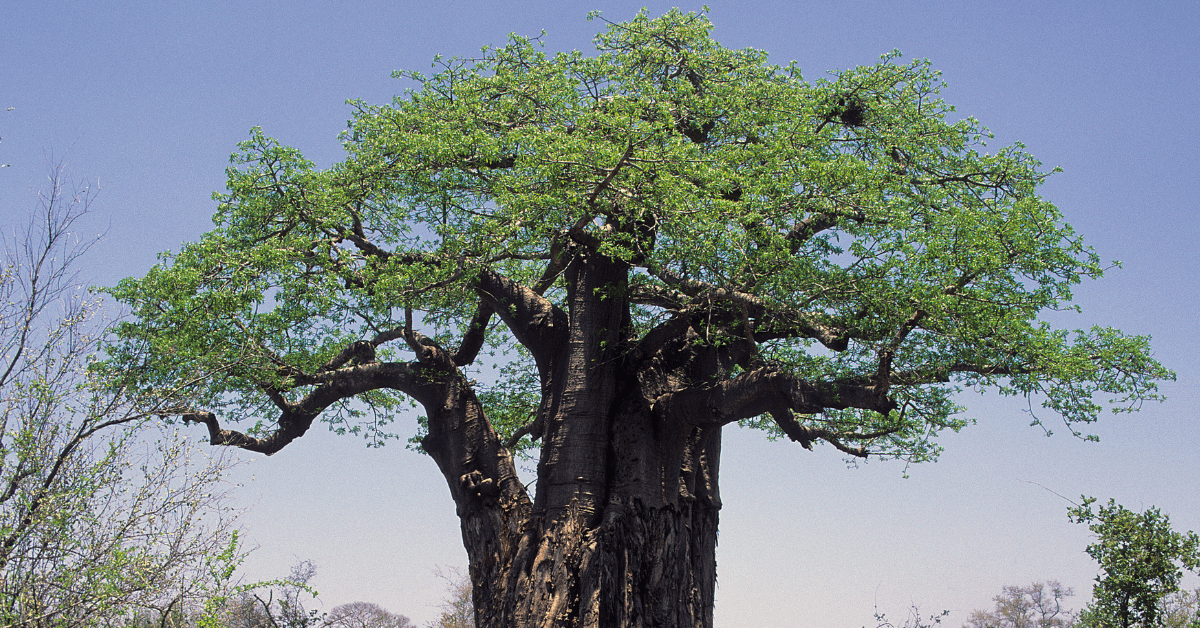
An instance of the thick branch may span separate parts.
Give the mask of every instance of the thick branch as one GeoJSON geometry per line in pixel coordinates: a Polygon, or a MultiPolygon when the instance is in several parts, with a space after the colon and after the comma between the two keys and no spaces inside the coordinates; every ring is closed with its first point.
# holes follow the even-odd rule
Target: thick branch
{"type": "Polygon", "coordinates": [[[802,337],[816,340],[828,349],[840,352],[846,350],[852,334],[846,330],[817,322],[809,315],[797,312],[761,311],[752,313],[756,319],[753,328],[755,341],[762,342],[773,339],[802,337]]]}
{"type": "MultiPolygon", "coordinates": [[[[534,434],[534,430],[540,422],[540,416],[539,419],[521,426],[513,432],[504,444],[504,448],[511,450],[517,445],[524,436],[534,434]]],[[[541,433],[540,427],[537,433],[541,433]]]]}
{"type": "Polygon", "coordinates": [[[488,269],[483,269],[478,275],[476,289],[483,301],[499,315],[519,342],[530,350],[540,367],[546,366],[552,354],[560,348],[566,337],[567,329],[567,315],[551,302],[527,287],[488,269]]]}
{"type": "Polygon", "coordinates": [[[324,372],[336,370],[352,362],[362,364],[373,362],[375,358],[375,350],[380,342],[361,340],[348,345],[334,357],[320,367],[317,372],[324,372]]]}
{"type": "Polygon", "coordinates": [[[223,429],[213,412],[199,411],[182,415],[183,421],[202,423],[208,427],[211,445],[232,446],[268,455],[274,454],[307,431],[317,416],[331,405],[339,401],[367,391],[383,388],[399,390],[421,401],[429,400],[428,389],[434,385],[428,374],[421,376],[424,369],[409,363],[370,363],[345,368],[326,374],[327,381],[317,386],[298,402],[290,403],[281,411],[274,430],[264,437],[255,437],[236,430],[223,429]]]}
{"type": "Polygon", "coordinates": [[[660,286],[642,283],[631,286],[630,293],[630,303],[653,306],[668,310],[679,311],[684,309],[691,298],[687,295],[679,291],[660,286]]]}
{"type": "Polygon", "coordinates": [[[683,277],[664,267],[652,265],[646,267],[647,271],[653,276],[682,292],[692,296],[714,300],[727,300],[752,306],[758,308],[769,309],[769,304],[754,295],[718,286],[698,280],[683,277]]]}
{"type": "Polygon", "coordinates": [[[815,414],[827,409],[857,408],[887,414],[896,407],[896,403],[872,386],[838,382],[815,383],[765,367],[750,371],[714,386],[701,388],[697,387],[663,395],[654,402],[655,410],[665,416],[668,420],[703,426],[718,426],[769,413],[788,410],[802,414],[815,414]]]}
{"type": "Polygon", "coordinates": [[[739,313],[745,312],[757,319],[753,341],[757,342],[782,337],[802,337],[814,339],[830,350],[843,351],[848,347],[848,334],[844,331],[817,322],[809,315],[798,312],[780,312],[769,303],[755,295],[680,276],[665,268],[647,268],[651,274],[679,291],[675,291],[639,286],[634,296],[640,302],[664,307],[676,306],[668,309],[682,309],[682,303],[676,303],[689,295],[695,299],[710,301],[726,301],[741,306],[739,313]]]}
{"type": "Polygon", "coordinates": [[[649,330],[638,342],[630,357],[636,362],[656,355],[669,343],[678,342],[685,338],[692,323],[690,314],[679,314],[649,330]]]}
{"type": "Polygon", "coordinates": [[[802,245],[817,234],[837,226],[842,219],[850,219],[860,223],[866,219],[865,214],[860,210],[856,210],[852,213],[842,214],[831,212],[813,214],[795,224],[785,237],[788,243],[791,254],[797,253],[802,245]]]}

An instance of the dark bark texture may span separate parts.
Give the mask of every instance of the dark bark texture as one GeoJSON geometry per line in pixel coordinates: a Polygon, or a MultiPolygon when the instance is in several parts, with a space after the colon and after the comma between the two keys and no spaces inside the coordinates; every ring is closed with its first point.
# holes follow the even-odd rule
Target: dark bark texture
{"type": "Polygon", "coordinates": [[[528,320],[543,320],[524,336],[536,355],[546,392],[540,412],[543,445],[535,494],[531,501],[515,476],[511,457],[486,422],[480,407],[458,374],[447,374],[440,401],[429,399],[430,432],[423,444],[438,462],[458,506],[464,542],[469,554],[478,626],[711,626],[715,583],[715,545],[720,502],[717,490],[720,428],[699,425],[683,429],[661,424],[651,406],[662,386],[661,377],[642,377],[628,362],[628,319],[624,302],[628,268],[593,254],[580,254],[567,268],[569,312],[558,312],[531,292],[492,276],[481,279],[481,291],[497,301],[502,288],[516,299],[494,303],[514,327],[529,328],[528,320]]]}

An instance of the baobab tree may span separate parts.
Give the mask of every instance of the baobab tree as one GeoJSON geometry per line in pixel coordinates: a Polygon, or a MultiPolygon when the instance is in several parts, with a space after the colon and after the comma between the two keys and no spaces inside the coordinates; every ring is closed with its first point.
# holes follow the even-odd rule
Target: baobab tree
{"type": "Polygon", "coordinates": [[[358,104],[344,139],[347,159],[323,170],[256,129],[235,156],[210,233],[111,291],[135,313],[112,360],[138,385],[161,390],[192,380],[181,419],[207,426],[212,443],[274,455],[322,419],[336,428],[385,438],[407,399],[424,408],[419,442],[445,477],[462,523],[478,626],[712,626],[721,428],[740,421],[787,436],[808,450],[825,443],[845,456],[927,460],[937,456],[936,434],[967,425],[953,394],[964,386],[1033,397],[1077,433],[1109,403],[1120,410],[1155,396],[1155,381],[1171,374],[1149,357],[1148,340],[1101,328],[1071,333],[1038,322],[1043,310],[1068,307],[1073,283],[1102,275],[1101,261],[1036,191],[1048,173],[1019,146],[981,153],[987,131],[972,119],[955,119],[939,96],[940,78],[925,62],[902,63],[898,55],[809,84],[795,67],[770,65],[764,51],[725,49],[713,40],[706,17],[676,12],[606,25],[595,54],[542,52],[537,41],[518,37],[476,59],[444,59],[436,74],[397,73],[414,87],[387,105],[358,104]],[[528,447],[539,457],[532,495],[516,477],[513,454],[528,447]]]}

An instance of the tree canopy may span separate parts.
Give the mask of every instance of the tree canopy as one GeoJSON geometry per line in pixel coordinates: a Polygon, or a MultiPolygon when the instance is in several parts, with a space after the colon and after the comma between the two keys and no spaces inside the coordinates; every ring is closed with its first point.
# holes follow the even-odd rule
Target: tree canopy
{"type": "MultiPolygon", "coordinates": [[[[1123,405],[1148,397],[1166,372],[1148,356],[1147,340],[1100,328],[1069,333],[1037,321],[1040,311],[1065,307],[1073,283],[1102,274],[1102,262],[1035,190],[1048,174],[1018,145],[981,153],[989,132],[939,99],[941,79],[925,60],[902,63],[894,52],[880,62],[808,84],[795,65],[771,66],[764,51],[724,49],[709,37],[710,23],[701,16],[673,13],[610,26],[596,39],[599,55],[542,52],[538,41],[520,37],[475,59],[441,60],[436,74],[396,73],[418,85],[387,106],[358,103],[344,139],[348,159],[324,171],[256,129],[233,160],[211,233],[115,291],[140,317],[124,333],[155,348],[141,375],[158,386],[189,379],[198,371],[221,374],[192,388],[198,405],[268,425],[272,415],[308,401],[341,370],[369,361],[363,339],[389,360],[410,347],[392,347],[414,323],[445,343],[448,333],[480,328],[479,293],[491,282],[515,282],[559,305],[564,295],[557,282],[574,247],[584,247],[631,266],[627,339],[648,341],[683,318],[703,317],[696,343],[751,341],[756,364],[791,381],[825,384],[807,397],[772,404],[804,416],[793,431],[870,444],[877,453],[925,459],[933,432],[964,425],[950,394],[960,387],[994,387],[1007,394],[1035,395],[1071,423],[1092,421],[1100,410],[1093,393],[1110,393],[1123,405]]],[[[383,388],[358,394],[373,411],[360,423],[360,410],[348,404],[326,405],[327,421],[379,435],[394,415],[396,394],[383,388]]],[[[494,388],[498,419],[532,415],[499,405],[534,401],[537,383],[515,368],[494,388]]],[[[533,342],[516,331],[489,335],[489,343],[533,342]]]]}

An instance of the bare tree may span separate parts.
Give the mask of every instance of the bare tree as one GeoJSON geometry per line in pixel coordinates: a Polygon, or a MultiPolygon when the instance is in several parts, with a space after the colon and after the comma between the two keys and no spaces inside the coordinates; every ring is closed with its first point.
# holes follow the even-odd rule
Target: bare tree
{"type": "Polygon", "coordinates": [[[1063,607],[1063,600],[1073,595],[1073,591],[1056,581],[1048,581],[1044,583],[1036,582],[1024,587],[1005,586],[1000,594],[995,597],[996,607],[992,612],[979,610],[973,611],[965,625],[966,628],[1066,628],[1075,625],[1076,619],[1073,613],[1063,607]]]}
{"type": "Polygon", "coordinates": [[[325,619],[324,626],[340,628],[416,628],[409,618],[403,615],[390,612],[376,604],[361,601],[342,605],[334,608],[325,619]]]}
{"type": "Polygon", "coordinates": [[[442,611],[440,617],[435,621],[429,624],[428,628],[475,628],[475,611],[472,596],[472,584],[470,578],[456,568],[438,568],[433,572],[446,583],[447,596],[440,606],[442,611]]]}
{"type": "Polygon", "coordinates": [[[1169,628],[1200,628],[1200,588],[1190,591],[1178,591],[1166,597],[1163,603],[1163,610],[1162,617],[1163,625],[1169,628]]]}
{"type": "Polygon", "coordinates": [[[148,426],[156,415],[170,411],[153,391],[133,393],[113,386],[96,364],[108,332],[101,305],[78,281],[79,262],[96,240],[79,238],[77,230],[95,194],[88,186],[67,186],[60,166],[51,171],[50,184],[25,230],[3,237],[3,265],[0,269],[0,626],[77,626],[144,611],[156,611],[163,617],[203,590],[203,560],[221,552],[230,539],[232,515],[224,499],[222,477],[229,465],[221,456],[207,457],[173,433],[148,426]]]}
{"type": "Polygon", "coordinates": [[[942,623],[942,621],[950,612],[945,610],[938,614],[922,617],[919,607],[913,605],[909,609],[903,624],[898,625],[887,618],[886,614],[880,612],[877,607],[874,618],[877,624],[876,628],[934,628],[942,623]]]}

